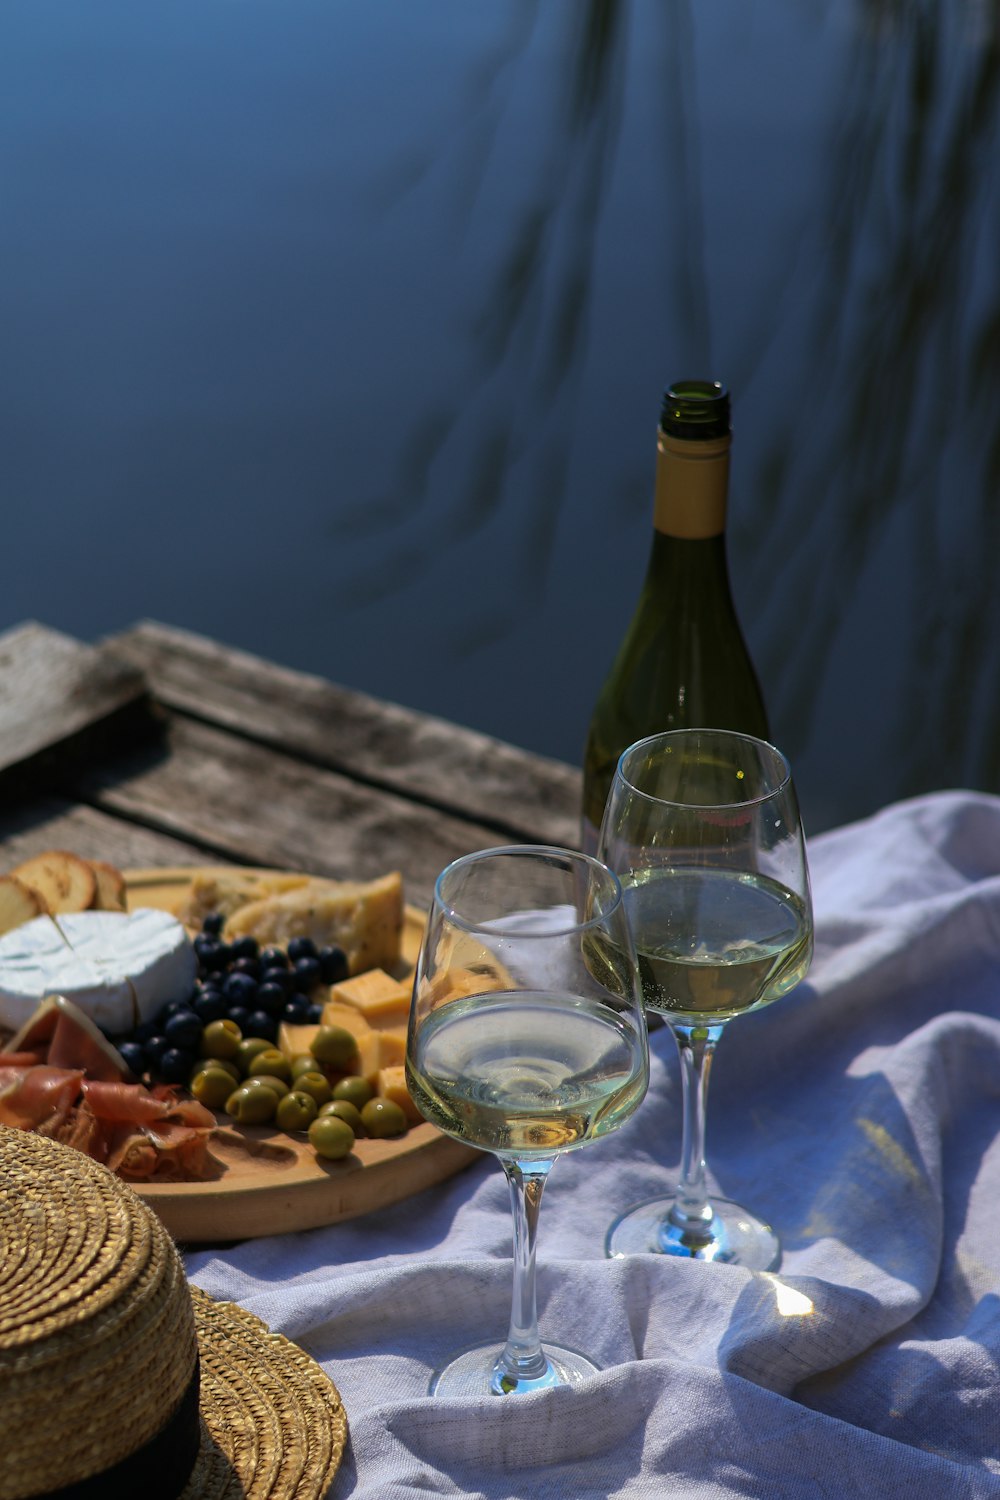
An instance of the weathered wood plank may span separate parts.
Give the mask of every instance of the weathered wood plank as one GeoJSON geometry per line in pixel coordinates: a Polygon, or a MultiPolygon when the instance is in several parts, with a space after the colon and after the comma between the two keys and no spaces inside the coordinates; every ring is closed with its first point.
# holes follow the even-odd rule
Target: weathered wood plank
{"type": "Polygon", "coordinates": [[[439,870],[457,855],[500,842],[494,830],[371,787],[196,721],[178,717],[169,723],[165,753],[135,753],[88,771],[80,780],[80,793],[99,808],[186,840],[195,838],[217,859],[313,872],[338,878],[370,878],[396,868],[403,872],[408,900],[426,905],[439,870]]]}
{"type": "Polygon", "coordinates": [[[89,755],[100,754],[110,739],[150,732],[153,722],[147,685],[141,670],[104,646],[90,646],[31,621],[0,635],[0,770],[6,796],[89,755]]]}
{"type": "Polygon", "coordinates": [[[207,854],[197,842],[179,839],[114,816],[91,807],[75,805],[62,799],[47,797],[0,812],[0,873],[4,873],[28,857],[53,848],[68,850],[85,858],[104,859],[120,867],[140,868],[205,863],[207,854]]]}
{"type": "Polygon", "coordinates": [[[154,622],[143,622],[113,640],[114,648],[144,671],[158,700],[173,708],[308,758],[316,764],[421,800],[482,825],[511,840],[576,845],[578,838],[580,771],[449,722],[348,690],[315,676],[295,672],[196,635],[154,622]]]}

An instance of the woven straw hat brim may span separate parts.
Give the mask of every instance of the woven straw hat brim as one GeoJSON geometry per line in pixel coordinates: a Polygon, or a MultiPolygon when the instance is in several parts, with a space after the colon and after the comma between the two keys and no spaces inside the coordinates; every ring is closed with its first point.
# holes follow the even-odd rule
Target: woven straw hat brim
{"type": "Polygon", "coordinates": [[[19,1500],[87,1480],[104,1484],[117,1466],[149,1463],[147,1448],[168,1442],[180,1500],[323,1500],[342,1457],[348,1427],[338,1393],[320,1367],[303,1351],[236,1304],[218,1302],[187,1282],[178,1252],[160,1220],[129,1186],[80,1151],[33,1133],[0,1125],[0,1400],[6,1437],[0,1445],[0,1500],[19,1500]],[[192,1428],[196,1370],[200,1381],[200,1435],[192,1428]],[[198,1449],[189,1477],[184,1467],[198,1449]],[[183,1412],[186,1427],[173,1429],[183,1412]]]}
{"type": "Polygon", "coordinates": [[[201,1367],[202,1446],[182,1500],[320,1500],[327,1492],[341,1460],[347,1434],[346,1418],[335,1386],[311,1357],[238,1305],[216,1301],[192,1285],[201,1367]]]}

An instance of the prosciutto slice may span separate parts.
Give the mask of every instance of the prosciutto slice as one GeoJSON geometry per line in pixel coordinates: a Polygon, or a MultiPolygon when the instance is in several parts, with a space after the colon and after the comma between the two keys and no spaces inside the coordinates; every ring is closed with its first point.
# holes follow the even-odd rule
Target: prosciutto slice
{"type": "Polygon", "coordinates": [[[82,1068],[86,1071],[88,1078],[113,1081],[132,1077],[122,1057],[88,1016],[64,996],[51,996],[46,998],[9,1044],[10,1052],[32,1054],[52,1066],[82,1068]]]}
{"type": "Polygon", "coordinates": [[[0,1053],[0,1124],[38,1131],[78,1148],[131,1181],[199,1181],[215,1175],[217,1168],[208,1148],[216,1120],[204,1106],[167,1085],[149,1089],[134,1080],[122,1058],[79,1009],[63,997],[49,997],[12,1041],[8,1051],[0,1053]]]}
{"type": "Polygon", "coordinates": [[[86,1080],[82,1087],[84,1107],[104,1126],[107,1145],[106,1164],[121,1175],[136,1180],[189,1180],[207,1176],[206,1168],[207,1142],[216,1124],[213,1114],[196,1100],[180,1098],[175,1090],[160,1087],[150,1090],[126,1083],[86,1080]]]}
{"type": "Polygon", "coordinates": [[[28,1067],[0,1066],[0,1124],[27,1130],[37,1130],[47,1134],[58,1134],[76,1104],[85,1075],[83,1070],[69,1070],[39,1063],[28,1067]]]}

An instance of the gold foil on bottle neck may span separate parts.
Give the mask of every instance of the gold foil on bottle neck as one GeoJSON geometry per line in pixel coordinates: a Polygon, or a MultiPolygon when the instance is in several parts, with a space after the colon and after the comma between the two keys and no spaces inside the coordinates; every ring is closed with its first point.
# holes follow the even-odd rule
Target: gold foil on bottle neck
{"type": "Polygon", "coordinates": [[[654,502],[654,526],[660,533],[685,539],[704,539],[720,535],[725,530],[731,436],[696,442],[670,437],[660,429],[658,433],[658,450],[654,502]]]}

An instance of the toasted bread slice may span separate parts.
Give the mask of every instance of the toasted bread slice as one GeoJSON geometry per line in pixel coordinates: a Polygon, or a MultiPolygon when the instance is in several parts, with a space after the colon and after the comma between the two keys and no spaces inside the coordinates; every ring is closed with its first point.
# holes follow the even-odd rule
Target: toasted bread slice
{"type": "Polygon", "coordinates": [[[11,874],[40,897],[51,914],[85,911],[93,905],[97,892],[97,877],[89,864],[75,855],[60,850],[50,850],[35,856],[16,867],[11,874]]]}
{"type": "Polygon", "coordinates": [[[126,883],[123,873],[112,865],[104,861],[87,860],[94,874],[96,882],[96,896],[93,904],[95,909],[109,911],[126,911],[126,883]]]}
{"type": "Polygon", "coordinates": [[[7,932],[40,915],[48,915],[48,908],[39,895],[12,875],[0,876],[0,934],[7,932]]]}

